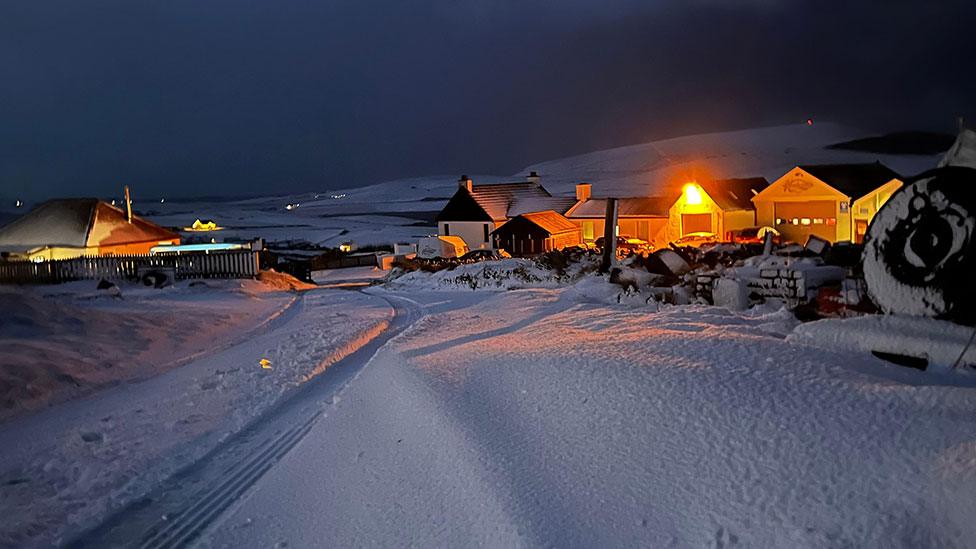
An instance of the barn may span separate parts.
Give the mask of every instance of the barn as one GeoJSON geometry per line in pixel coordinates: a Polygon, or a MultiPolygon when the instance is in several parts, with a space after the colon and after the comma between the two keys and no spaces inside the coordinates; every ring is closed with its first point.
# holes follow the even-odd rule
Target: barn
{"type": "Polygon", "coordinates": [[[160,245],[175,245],[180,243],[180,235],[95,198],[49,199],[26,214],[0,229],[0,251],[4,256],[16,259],[29,259],[35,261],[62,259],[90,255],[148,254],[152,247],[160,245]]]}
{"type": "Polygon", "coordinates": [[[513,256],[529,256],[569,247],[582,245],[579,227],[562,215],[555,211],[534,212],[517,215],[492,233],[497,247],[504,250],[513,256]]]}
{"type": "Polygon", "coordinates": [[[788,240],[803,244],[812,234],[832,242],[845,241],[861,242],[875,213],[902,184],[899,175],[879,162],[860,164],[808,165],[795,167],[753,198],[756,210],[757,224],[775,227],[788,240]]]}

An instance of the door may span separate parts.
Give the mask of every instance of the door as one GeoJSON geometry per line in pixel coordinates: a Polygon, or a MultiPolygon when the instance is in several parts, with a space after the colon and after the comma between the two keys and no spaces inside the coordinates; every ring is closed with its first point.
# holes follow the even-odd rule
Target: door
{"type": "Polygon", "coordinates": [[[837,239],[837,224],[836,201],[826,201],[790,202],[774,202],[775,228],[781,232],[784,239],[805,245],[808,237],[812,234],[834,243],[837,239]]]}
{"type": "Polygon", "coordinates": [[[682,236],[692,233],[701,232],[713,232],[710,213],[706,213],[702,214],[681,214],[681,228],[682,236]]]}

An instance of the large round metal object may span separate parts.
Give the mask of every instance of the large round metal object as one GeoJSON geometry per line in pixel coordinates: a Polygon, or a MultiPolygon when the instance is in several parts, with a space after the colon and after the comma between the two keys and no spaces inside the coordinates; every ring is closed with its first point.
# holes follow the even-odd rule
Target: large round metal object
{"type": "Polygon", "coordinates": [[[976,323],[976,250],[974,246],[974,228],[976,224],[976,168],[946,167],[930,171],[910,180],[890,198],[875,216],[866,234],[863,261],[863,269],[869,295],[882,310],[891,313],[944,318],[971,325],[976,323]]]}

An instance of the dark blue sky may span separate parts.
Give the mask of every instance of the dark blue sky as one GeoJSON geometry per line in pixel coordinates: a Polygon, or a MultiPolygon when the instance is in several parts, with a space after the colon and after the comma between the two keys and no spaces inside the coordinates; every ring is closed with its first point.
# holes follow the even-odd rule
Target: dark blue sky
{"type": "Polygon", "coordinates": [[[976,74],[972,67],[976,10],[964,2],[814,2],[763,0],[444,1],[139,0],[4,2],[0,8],[0,197],[111,194],[126,182],[144,196],[259,194],[355,186],[392,178],[449,173],[512,173],[529,163],[586,151],[688,133],[793,122],[812,116],[879,130],[916,128],[952,131],[956,115],[975,116],[976,74]]]}

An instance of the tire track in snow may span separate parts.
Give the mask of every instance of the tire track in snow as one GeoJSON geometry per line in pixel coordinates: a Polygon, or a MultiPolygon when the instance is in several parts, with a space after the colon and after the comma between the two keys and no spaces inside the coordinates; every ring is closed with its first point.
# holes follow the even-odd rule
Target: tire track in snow
{"type": "MultiPolygon", "coordinates": [[[[129,546],[137,539],[139,547],[154,548],[185,547],[198,538],[217,517],[238,501],[247,490],[303,439],[318,419],[325,417],[324,410],[343,389],[388,341],[404,331],[420,317],[420,305],[405,298],[379,296],[394,308],[394,317],[383,332],[354,350],[346,348],[348,354],[329,365],[330,375],[315,377],[289,397],[195,463],[182,470],[165,481],[147,497],[135,502],[111,516],[100,525],[70,542],[69,547],[129,546]]],[[[271,325],[291,318],[291,314],[285,314],[264,325],[271,325]]],[[[283,313],[296,309],[290,306],[283,313]]]]}

